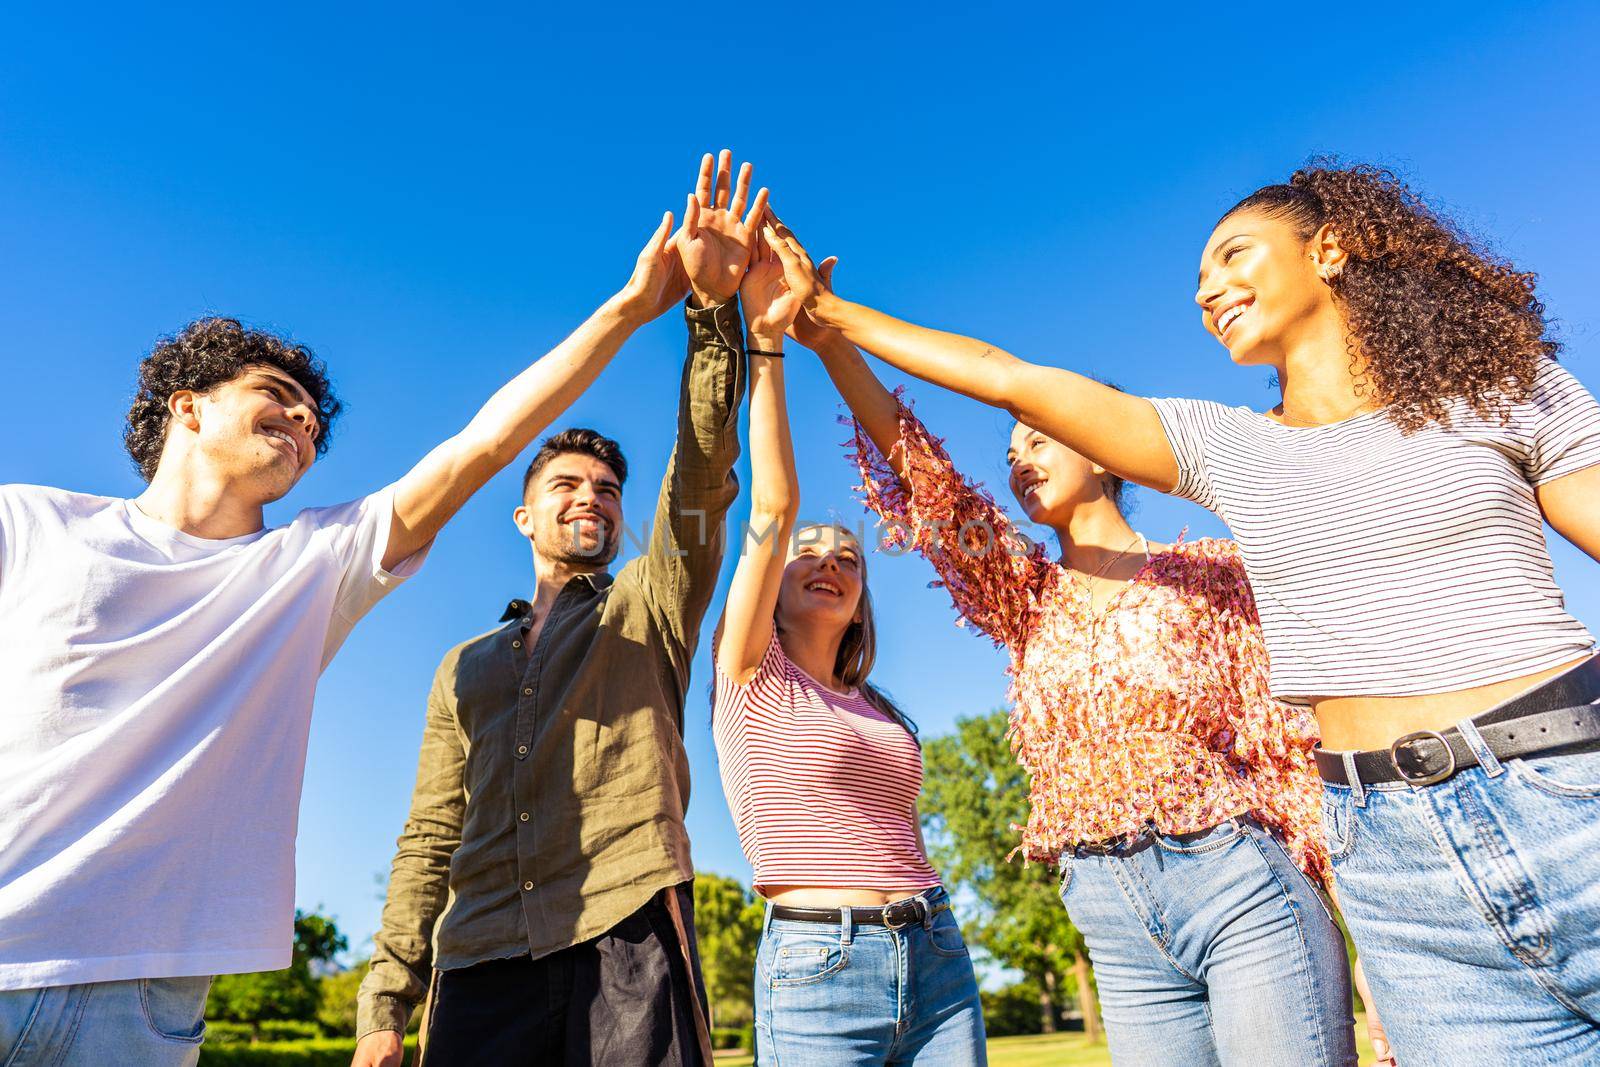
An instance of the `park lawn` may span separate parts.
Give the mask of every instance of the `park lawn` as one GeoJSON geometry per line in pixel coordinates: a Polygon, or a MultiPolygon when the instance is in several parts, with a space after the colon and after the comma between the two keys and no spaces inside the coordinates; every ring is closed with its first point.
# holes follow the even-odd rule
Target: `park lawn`
{"type": "MultiPolygon", "coordinates": [[[[1111,1061],[1106,1045],[1089,1045],[1080,1031],[1053,1035],[1039,1035],[998,1038],[987,1041],[989,1067],[1109,1067],[1111,1061]]],[[[1364,1019],[1358,1014],[1356,1029],[1361,1064],[1373,1064],[1373,1052],[1366,1036],[1364,1019]]],[[[751,1067],[752,1059],[748,1056],[718,1056],[715,1067],[751,1067]]]]}
{"type": "MultiPolygon", "coordinates": [[[[348,1067],[355,1041],[346,1039],[318,1040],[245,1046],[203,1046],[200,1058],[200,1067],[348,1067]]],[[[1104,1044],[1090,1046],[1079,1031],[1061,1034],[998,1038],[988,1041],[989,1067],[1110,1067],[1110,1056],[1104,1044]]],[[[1357,1016],[1357,1035],[1362,1064],[1372,1064],[1372,1049],[1366,1038],[1364,1022],[1357,1016]]],[[[715,1067],[751,1067],[752,1059],[747,1055],[718,1054],[715,1067]]],[[[415,1037],[407,1037],[407,1051],[414,1053],[415,1037]]]]}

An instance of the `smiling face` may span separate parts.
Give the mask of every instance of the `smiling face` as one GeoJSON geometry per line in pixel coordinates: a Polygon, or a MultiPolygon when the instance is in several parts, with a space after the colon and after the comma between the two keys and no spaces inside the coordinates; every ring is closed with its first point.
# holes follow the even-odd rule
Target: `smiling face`
{"type": "Polygon", "coordinates": [[[1105,496],[1107,472],[1076,452],[1039,431],[1018,422],[1013,428],[1007,453],[1010,489],[1031,522],[1054,527],[1065,526],[1075,508],[1105,496]]]}
{"type": "Polygon", "coordinates": [[[318,432],[317,407],[308,392],[287,373],[275,367],[251,365],[236,377],[205,392],[179,391],[168,400],[171,417],[168,434],[189,433],[193,438],[184,445],[221,479],[263,505],[284,496],[315,462],[318,432]]]}
{"type": "Polygon", "coordinates": [[[563,453],[553,456],[526,487],[523,504],[514,510],[514,520],[520,532],[529,538],[537,555],[556,562],[605,568],[619,553],[622,524],[621,482],[610,466],[596,457],[580,453],[563,453]]]}
{"type": "Polygon", "coordinates": [[[776,615],[780,629],[789,630],[801,627],[819,627],[828,632],[841,632],[858,619],[865,579],[861,546],[853,535],[837,527],[825,525],[801,527],[796,531],[782,578],[776,615]]]}
{"type": "Polygon", "coordinates": [[[1228,349],[1232,360],[1242,365],[1265,365],[1283,368],[1286,352],[1331,315],[1337,317],[1330,289],[1320,272],[1309,243],[1291,222],[1258,210],[1244,209],[1224,218],[1213,231],[1202,256],[1195,300],[1200,305],[1204,327],[1228,349]]]}

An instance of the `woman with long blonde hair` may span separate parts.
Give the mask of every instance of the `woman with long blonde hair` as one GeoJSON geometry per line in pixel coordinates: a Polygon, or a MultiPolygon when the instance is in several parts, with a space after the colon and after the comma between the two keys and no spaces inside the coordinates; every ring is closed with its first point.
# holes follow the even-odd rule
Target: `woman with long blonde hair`
{"type": "Polygon", "coordinates": [[[715,642],[716,677],[713,725],[724,787],[758,892],[768,902],[755,972],[757,1062],[761,1064],[880,1067],[893,1063],[958,1067],[985,1063],[983,1020],[973,968],[939,876],[928,861],[916,812],[924,767],[911,723],[869,679],[875,655],[875,635],[862,546],[845,530],[828,525],[796,528],[799,496],[783,390],[783,338],[799,307],[770,248],[762,248],[741,286],[751,360],[750,437],[752,480],[749,530],[715,642]]]}

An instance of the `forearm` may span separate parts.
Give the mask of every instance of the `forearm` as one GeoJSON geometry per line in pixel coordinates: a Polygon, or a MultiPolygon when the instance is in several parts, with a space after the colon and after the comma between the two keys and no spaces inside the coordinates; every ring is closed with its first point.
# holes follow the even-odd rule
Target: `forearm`
{"type": "Polygon", "coordinates": [[[817,353],[827,373],[856,420],[898,476],[904,477],[904,456],[897,446],[901,435],[899,402],[877,377],[855,346],[838,334],[833,334],[828,342],[818,348],[817,353]]]}
{"type": "Polygon", "coordinates": [[[375,936],[370,971],[361,984],[357,1000],[357,1038],[376,1030],[404,1031],[411,1013],[426,995],[432,966],[432,931],[446,901],[450,850],[430,847],[414,839],[410,823],[393,865],[379,932],[375,936]]]}
{"type": "Polygon", "coordinates": [[[810,313],[822,324],[832,326],[858,346],[910,374],[998,408],[1120,476],[1163,492],[1171,492],[1178,482],[1177,462],[1152,403],[1073,372],[1029,362],[974,338],[920,327],[824,292],[810,313]]]}
{"type": "Polygon", "coordinates": [[[792,520],[800,496],[785,396],[783,361],[779,358],[751,355],[750,360],[749,443],[751,463],[751,491],[752,526],[758,520],[792,520]]]}
{"type": "Polygon", "coordinates": [[[688,350],[680,385],[677,440],[672,464],[683,498],[720,495],[726,489],[739,453],[738,412],[746,386],[745,376],[744,337],[737,303],[732,300],[717,306],[687,308],[688,350]]]}
{"type": "Polygon", "coordinates": [[[515,458],[589,387],[641,323],[616,296],[603,304],[566,339],[494,393],[463,430],[434,449],[396,485],[394,518],[385,565],[396,565],[428,542],[474,493],[515,458]]]}
{"type": "Polygon", "coordinates": [[[375,934],[371,968],[358,993],[358,1037],[375,1030],[403,1030],[412,1010],[426,995],[432,967],[432,940],[435,925],[448,900],[450,865],[461,840],[465,818],[465,751],[460,738],[453,700],[455,665],[448,657],[437,671],[430,694],[410,810],[392,862],[379,931],[375,934]]]}
{"type": "Polygon", "coordinates": [[[1013,355],[977,339],[916,325],[824,292],[811,313],[818,321],[839,331],[845,339],[909,374],[993,406],[1010,409],[1017,400],[1015,380],[1027,364],[1013,355]]]}

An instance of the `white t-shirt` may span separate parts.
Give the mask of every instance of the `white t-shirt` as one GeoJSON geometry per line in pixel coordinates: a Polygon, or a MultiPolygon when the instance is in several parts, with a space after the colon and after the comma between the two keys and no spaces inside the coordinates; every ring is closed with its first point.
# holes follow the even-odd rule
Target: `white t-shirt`
{"type": "Polygon", "coordinates": [[[1208,507],[1226,522],[1241,547],[1270,656],[1273,694],[1299,701],[1314,696],[1398,696],[1458,691],[1550,669],[1592,653],[1595,639],[1567,609],[1554,577],[1535,488],[1600,463],[1600,404],[1576,378],[1554,361],[1544,360],[1528,397],[1511,405],[1506,421],[1479,415],[1462,398],[1448,400],[1449,425],[1435,423],[1406,436],[1382,409],[1320,427],[1289,428],[1246,408],[1186,399],[1153,399],[1180,470],[1176,494],[1208,507]]]}
{"type": "Polygon", "coordinates": [[[129,501],[32,486],[0,485],[0,989],[277,969],[291,962],[296,822],[316,679],[354,625],[381,597],[420,566],[426,549],[391,573],[381,569],[392,513],[392,488],[341,506],[303,510],[288,525],[225,541],[190,537],[144,515],[129,501]]]}

